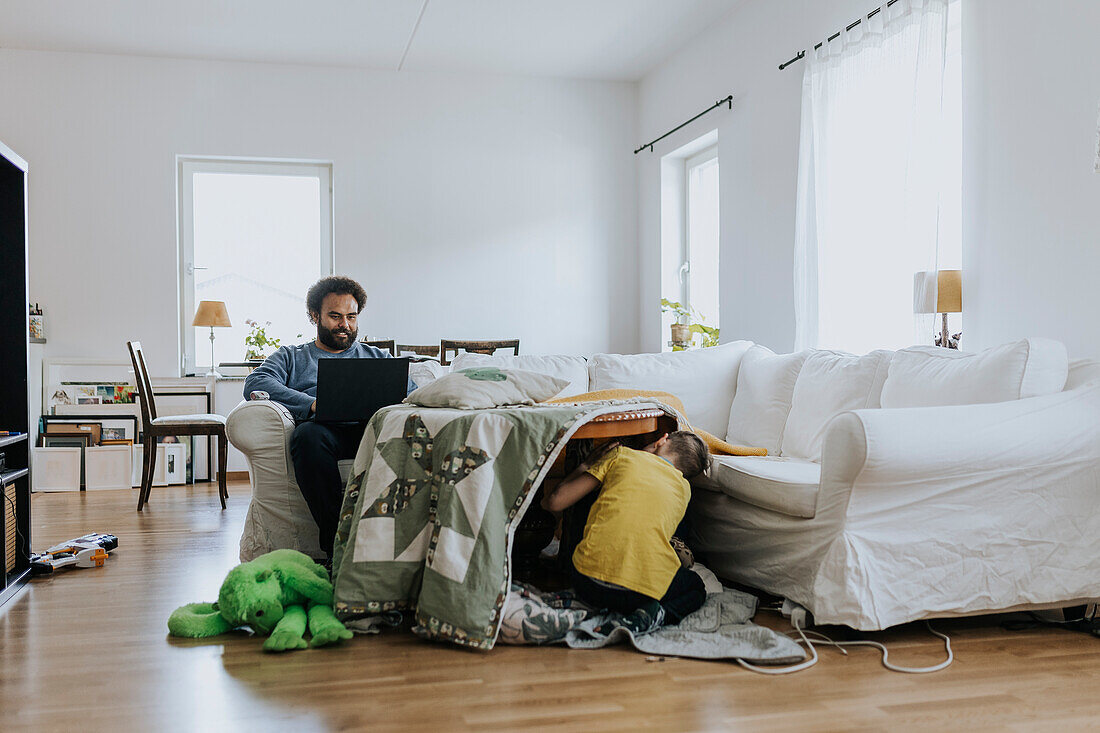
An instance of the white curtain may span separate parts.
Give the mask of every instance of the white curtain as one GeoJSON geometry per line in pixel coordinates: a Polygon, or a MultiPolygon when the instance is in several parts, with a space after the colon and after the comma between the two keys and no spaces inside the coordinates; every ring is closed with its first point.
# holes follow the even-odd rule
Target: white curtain
{"type": "Polygon", "coordinates": [[[947,55],[948,0],[899,0],[807,55],[803,89],[797,208],[795,266],[796,348],[832,348],[861,353],[877,348],[898,348],[913,343],[919,333],[932,335],[931,315],[918,324],[914,314],[914,290],[914,273],[937,270],[944,226],[941,213],[943,197],[953,195],[950,169],[958,153],[952,139],[957,122],[944,115],[944,72],[947,55]]]}

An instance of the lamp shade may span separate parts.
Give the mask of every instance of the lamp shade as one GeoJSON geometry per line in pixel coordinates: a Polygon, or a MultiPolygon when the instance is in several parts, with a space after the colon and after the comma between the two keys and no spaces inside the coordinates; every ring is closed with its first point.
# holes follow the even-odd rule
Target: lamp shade
{"type": "Polygon", "coordinates": [[[231,324],[224,301],[201,301],[198,306],[193,322],[193,326],[208,327],[231,327],[231,324]]]}
{"type": "Polygon", "coordinates": [[[962,313],[962,286],[960,270],[940,270],[915,273],[914,279],[914,313],[962,313]]]}

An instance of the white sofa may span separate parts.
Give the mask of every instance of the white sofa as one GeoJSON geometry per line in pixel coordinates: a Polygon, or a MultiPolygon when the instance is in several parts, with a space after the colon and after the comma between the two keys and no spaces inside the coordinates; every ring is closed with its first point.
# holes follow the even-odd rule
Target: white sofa
{"type": "MultiPolygon", "coordinates": [[[[552,373],[571,381],[564,394],[621,387],[664,390],[680,396],[689,419],[697,426],[736,443],[767,447],[769,457],[717,457],[709,475],[697,481],[690,510],[693,546],[720,576],[790,599],[806,607],[817,620],[871,631],[918,618],[1071,605],[1100,598],[1100,363],[1081,360],[1070,364],[1060,343],[1031,338],[974,355],[926,347],[856,356],[826,350],[780,355],[742,340],[695,352],[569,357],[459,355],[453,369],[489,363],[552,373]]],[[[319,557],[315,528],[294,481],[287,445],[294,424],[280,405],[261,401],[241,403],[228,417],[229,438],[247,457],[254,493],[241,542],[242,561],[277,547],[292,547],[319,557]]],[[[421,366],[413,380],[425,383],[443,370],[421,366]]]]}

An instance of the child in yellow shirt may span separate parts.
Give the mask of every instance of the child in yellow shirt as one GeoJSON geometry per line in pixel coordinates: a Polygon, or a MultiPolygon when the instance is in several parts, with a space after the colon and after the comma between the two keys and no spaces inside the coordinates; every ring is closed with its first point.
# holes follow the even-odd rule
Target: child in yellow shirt
{"type": "Polygon", "coordinates": [[[689,479],[705,470],[710,460],[705,444],[693,432],[679,431],[665,435],[640,451],[612,444],[606,452],[583,464],[543,498],[543,507],[551,511],[565,510],[599,487],[599,494],[589,511],[582,538],[572,555],[574,589],[580,599],[590,605],[627,614],[656,601],[664,611],[664,623],[675,624],[702,605],[706,595],[703,582],[697,574],[683,567],[669,541],[685,514],[690,497],[689,479]]]}

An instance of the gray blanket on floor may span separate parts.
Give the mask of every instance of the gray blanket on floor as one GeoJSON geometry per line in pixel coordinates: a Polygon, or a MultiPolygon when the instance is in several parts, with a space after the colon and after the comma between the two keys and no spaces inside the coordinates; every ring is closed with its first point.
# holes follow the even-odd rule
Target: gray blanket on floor
{"type": "Polygon", "coordinates": [[[706,659],[736,659],[765,664],[789,664],[805,660],[805,653],[799,645],[784,635],[749,622],[756,610],[757,599],[750,594],[730,589],[708,595],[705,605],[678,624],[638,630],[623,624],[623,617],[617,614],[597,613],[581,604],[567,592],[540,594],[537,590],[514,585],[501,628],[500,642],[515,644],[563,643],[573,648],[594,648],[628,642],[645,654],[706,659]]]}

